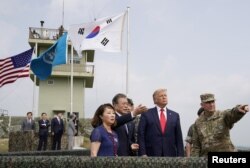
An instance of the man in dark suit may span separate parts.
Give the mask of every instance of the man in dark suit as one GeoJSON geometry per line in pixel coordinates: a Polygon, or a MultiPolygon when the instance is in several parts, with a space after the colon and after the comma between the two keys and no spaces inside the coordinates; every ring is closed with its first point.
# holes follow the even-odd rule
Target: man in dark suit
{"type": "Polygon", "coordinates": [[[64,130],[64,124],[62,118],[61,120],[62,114],[63,113],[58,113],[56,117],[54,117],[51,121],[51,131],[53,138],[52,146],[52,150],[60,150],[61,148],[61,140],[64,130]]]}
{"type": "Polygon", "coordinates": [[[50,128],[50,123],[48,119],[47,120],[47,115],[46,113],[42,113],[41,115],[41,119],[38,121],[39,127],[39,143],[37,151],[38,149],[39,151],[42,150],[42,146],[44,151],[45,150],[47,149],[47,145],[48,131],[49,126],[50,128]]]}
{"type": "Polygon", "coordinates": [[[168,103],[167,93],[166,89],[159,89],[154,92],[153,97],[154,103],[156,107],[150,109],[145,113],[142,114],[140,120],[138,131],[138,139],[140,148],[139,149],[139,155],[144,156],[167,156],[171,157],[184,156],[184,148],[179,114],[171,110],[166,107],[168,103]]]}
{"type": "MultiPolygon", "coordinates": [[[[119,155],[117,156],[133,156],[134,151],[138,150],[139,146],[139,145],[135,143],[134,133],[135,127],[134,123],[131,121],[120,126],[115,128],[115,130],[118,135],[119,145],[117,154],[119,155]]],[[[127,116],[129,112],[128,109],[128,101],[126,95],[120,93],[116,95],[115,95],[112,101],[114,107],[116,111],[116,119],[119,120],[119,118],[125,118],[121,116],[127,116]]]]}

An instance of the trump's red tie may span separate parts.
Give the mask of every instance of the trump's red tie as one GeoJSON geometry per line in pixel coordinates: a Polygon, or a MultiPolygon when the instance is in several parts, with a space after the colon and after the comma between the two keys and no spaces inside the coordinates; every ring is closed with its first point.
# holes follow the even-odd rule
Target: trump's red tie
{"type": "Polygon", "coordinates": [[[165,131],[166,122],[166,118],[164,114],[164,109],[161,108],[160,111],[161,112],[160,115],[160,121],[162,133],[163,135],[165,131]]]}

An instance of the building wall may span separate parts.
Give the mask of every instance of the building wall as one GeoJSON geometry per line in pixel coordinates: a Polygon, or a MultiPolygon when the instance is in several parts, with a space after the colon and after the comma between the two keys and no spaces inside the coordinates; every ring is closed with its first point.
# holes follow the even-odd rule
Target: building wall
{"type": "MultiPolygon", "coordinates": [[[[55,78],[51,77],[47,80],[41,81],[40,80],[39,93],[39,102],[38,111],[39,117],[42,112],[46,112],[47,113],[49,117],[53,117],[55,114],[55,112],[63,111],[64,112],[64,117],[67,117],[67,112],[70,112],[70,78],[59,78],[61,77],[55,78]],[[47,84],[49,83],[47,82],[52,80],[54,84],[47,84]]],[[[73,90],[73,112],[79,112],[79,117],[82,118],[84,117],[84,112],[83,108],[84,100],[84,80],[82,79],[74,79],[73,90]]]]}
{"type": "Polygon", "coordinates": [[[73,91],[74,89],[73,96],[73,112],[79,112],[79,118],[85,118],[84,106],[85,92],[85,80],[83,79],[74,79],[74,83],[73,86],[74,84],[73,91]]]}

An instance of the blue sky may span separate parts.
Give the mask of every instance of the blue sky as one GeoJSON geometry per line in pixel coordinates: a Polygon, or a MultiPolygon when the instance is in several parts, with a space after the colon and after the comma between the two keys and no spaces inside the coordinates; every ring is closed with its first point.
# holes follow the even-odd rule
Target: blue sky
{"type": "MultiPolygon", "coordinates": [[[[136,104],[143,104],[153,108],[152,93],[158,88],[167,88],[169,97],[169,108],[176,111],[180,114],[184,138],[189,127],[194,122],[200,102],[199,95],[206,92],[215,93],[217,109],[223,110],[231,108],[237,104],[250,104],[250,73],[249,69],[250,55],[250,24],[249,20],[250,12],[250,0],[212,0],[208,1],[200,0],[157,0],[65,0],[64,27],[68,29],[69,25],[92,21],[97,18],[113,15],[123,11],[130,5],[130,43],[129,66],[129,95],[136,104]]],[[[0,58],[4,58],[21,52],[29,48],[28,42],[28,27],[40,27],[40,19],[45,21],[44,28],[58,28],[62,23],[62,0],[29,0],[23,1],[9,0],[0,2],[0,47],[0,58]]],[[[126,84],[126,43],[124,45],[124,50],[117,54],[97,51],[95,57],[95,75],[94,88],[86,90],[85,117],[92,117],[95,110],[99,105],[111,101],[112,97],[119,92],[125,93],[126,84]]],[[[32,110],[33,86],[31,79],[19,79],[16,83],[7,85],[0,89],[0,108],[7,109],[11,115],[25,115],[27,111],[32,110]]],[[[245,133],[250,126],[250,118],[249,114],[236,124],[231,132],[233,142],[237,145],[250,146],[250,135],[245,133]]],[[[126,42],[126,33],[124,33],[124,41],[126,42]]]]}

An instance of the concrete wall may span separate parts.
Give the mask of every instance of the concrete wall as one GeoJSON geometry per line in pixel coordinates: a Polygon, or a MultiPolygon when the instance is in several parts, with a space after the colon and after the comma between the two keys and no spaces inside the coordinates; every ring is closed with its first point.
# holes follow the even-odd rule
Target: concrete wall
{"type": "MultiPolygon", "coordinates": [[[[42,112],[46,112],[50,117],[54,117],[55,111],[60,111],[65,112],[63,117],[67,117],[67,112],[70,112],[70,78],[67,79],[58,77],[54,78],[50,77],[48,80],[40,81],[39,96],[38,114],[40,115],[42,112]],[[48,84],[49,81],[53,81],[53,84],[48,84]]],[[[82,79],[74,79],[73,90],[73,112],[79,112],[79,118],[84,118],[84,110],[83,106],[84,102],[84,94],[85,96],[84,89],[84,80],[82,79]]]]}

